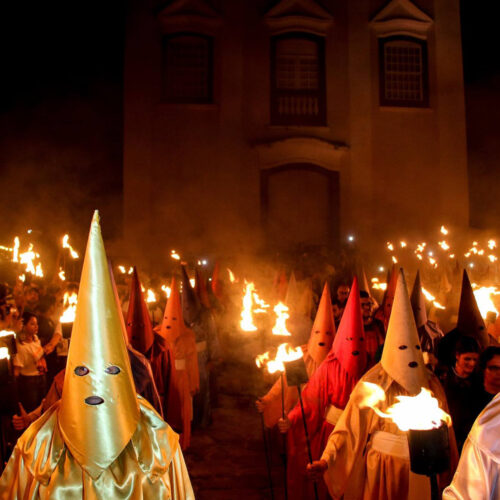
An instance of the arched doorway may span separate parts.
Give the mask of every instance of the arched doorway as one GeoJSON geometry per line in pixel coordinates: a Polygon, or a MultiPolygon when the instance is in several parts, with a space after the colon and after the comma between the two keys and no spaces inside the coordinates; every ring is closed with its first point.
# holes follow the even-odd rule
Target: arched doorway
{"type": "Polygon", "coordinates": [[[339,213],[340,209],[339,178],[338,172],[328,170],[313,164],[289,164],[261,171],[261,197],[262,221],[268,243],[273,247],[289,249],[304,246],[324,245],[333,246],[337,243],[339,235],[339,213]]]}

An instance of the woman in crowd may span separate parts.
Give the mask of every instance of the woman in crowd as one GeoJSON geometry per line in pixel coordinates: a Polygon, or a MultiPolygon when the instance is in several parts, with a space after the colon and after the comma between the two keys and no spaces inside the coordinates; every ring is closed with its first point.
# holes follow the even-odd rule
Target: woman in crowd
{"type": "Polygon", "coordinates": [[[23,323],[22,330],[17,334],[16,345],[17,353],[15,354],[13,362],[14,372],[17,382],[19,400],[28,412],[34,410],[40,403],[46,392],[46,379],[45,375],[47,368],[44,356],[44,351],[37,335],[38,331],[38,322],[35,314],[28,312],[24,312],[22,316],[23,323]]]}
{"type": "Polygon", "coordinates": [[[457,342],[455,348],[455,365],[441,376],[443,387],[445,391],[456,437],[459,452],[460,452],[474,421],[484,406],[481,402],[479,395],[481,392],[481,383],[478,371],[478,366],[480,354],[480,349],[478,344],[474,338],[466,336],[462,336],[457,342]]]}
{"type": "Polygon", "coordinates": [[[500,346],[490,346],[480,355],[480,364],[483,376],[483,386],[482,391],[479,397],[483,408],[491,401],[496,394],[500,392],[500,346]]]}

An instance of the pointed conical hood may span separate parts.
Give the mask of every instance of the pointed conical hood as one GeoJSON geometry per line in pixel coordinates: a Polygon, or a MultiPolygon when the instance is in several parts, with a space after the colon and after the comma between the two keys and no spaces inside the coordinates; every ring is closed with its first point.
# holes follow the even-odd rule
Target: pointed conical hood
{"type": "Polygon", "coordinates": [[[426,302],[422,290],[420,277],[420,273],[418,270],[413,287],[411,296],[410,300],[414,316],[415,321],[417,328],[419,328],[427,323],[426,302]]]}
{"type": "Polygon", "coordinates": [[[207,288],[205,276],[203,271],[198,266],[195,271],[195,279],[196,277],[195,286],[195,291],[198,298],[202,305],[206,308],[210,308],[211,306],[207,288]]]}
{"type": "Polygon", "coordinates": [[[367,358],[364,337],[364,332],[359,290],[357,277],[355,277],[352,284],[348,300],[337,332],[330,352],[327,357],[331,359],[337,358],[344,369],[352,378],[359,379],[366,369],[367,363],[367,358]]]}
{"type": "Polygon", "coordinates": [[[73,456],[85,471],[95,478],[115,460],[129,442],[136,429],[139,418],[139,409],[121,322],[120,315],[115,299],[99,224],[99,217],[97,211],[92,221],[82,273],[75,319],[72,332],[63,391],[58,414],[59,427],[65,443],[73,456]]]}
{"type": "Polygon", "coordinates": [[[377,311],[376,316],[379,319],[384,322],[384,327],[387,329],[395,295],[397,280],[398,282],[398,273],[395,265],[393,265],[392,270],[388,274],[387,283],[387,287],[383,299],[382,304],[377,311]]]}
{"type": "Polygon", "coordinates": [[[467,272],[464,269],[463,276],[461,294],[458,315],[457,328],[461,334],[473,337],[479,344],[481,349],[485,349],[489,344],[489,341],[483,318],[480,313],[470,282],[467,272]]]}
{"type": "Polygon", "coordinates": [[[191,325],[197,321],[201,311],[201,306],[197,296],[194,291],[191,285],[187,271],[185,265],[181,265],[182,281],[182,306],[183,316],[187,323],[191,325]]]}
{"type": "Polygon", "coordinates": [[[222,299],[223,291],[223,287],[222,282],[220,276],[220,266],[218,262],[216,262],[214,268],[212,276],[211,287],[213,295],[218,299],[222,299]]]}
{"type": "Polygon", "coordinates": [[[300,295],[296,279],[294,273],[292,272],[288,285],[285,301],[286,306],[289,308],[291,313],[299,313],[298,309],[300,302],[300,295]]]}
{"type": "Polygon", "coordinates": [[[358,269],[357,277],[360,291],[363,291],[367,293],[371,296],[372,296],[371,290],[368,281],[364,267],[365,266],[360,266],[358,269]]]}
{"type": "Polygon", "coordinates": [[[283,268],[277,275],[275,281],[275,292],[277,301],[284,302],[286,299],[288,285],[288,281],[286,273],[283,268]]]}
{"type": "Polygon", "coordinates": [[[313,299],[312,280],[309,278],[302,282],[302,291],[300,296],[299,305],[299,309],[302,313],[302,314],[308,318],[311,318],[312,311],[313,305],[313,299]]]}
{"type": "Polygon", "coordinates": [[[128,338],[132,347],[144,355],[148,355],[154,341],[154,335],[148,308],[144,298],[141,285],[135,265],[131,281],[129,304],[126,323],[128,338]]]}
{"type": "Polygon", "coordinates": [[[332,308],[331,298],[328,283],[325,283],[324,288],[310,336],[308,344],[308,353],[314,360],[318,364],[324,360],[331,348],[335,334],[335,325],[332,308]]]}
{"type": "Polygon", "coordinates": [[[172,343],[184,332],[184,323],[180,295],[176,278],[173,276],[171,284],[171,293],[169,298],[168,298],[161,327],[160,333],[168,342],[172,343]]]}
{"type": "Polygon", "coordinates": [[[113,267],[110,259],[108,259],[108,268],[116,304],[118,309],[120,313],[120,319],[122,330],[127,348],[129,343],[128,336],[124,316],[122,311],[121,304],[115,278],[114,276],[113,267]]]}
{"type": "Polygon", "coordinates": [[[402,269],[398,274],[397,285],[386,337],[381,360],[382,366],[389,376],[393,379],[412,395],[418,394],[422,387],[428,387],[426,370],[419,339],[408,294],[405,278],[402,269]]]}

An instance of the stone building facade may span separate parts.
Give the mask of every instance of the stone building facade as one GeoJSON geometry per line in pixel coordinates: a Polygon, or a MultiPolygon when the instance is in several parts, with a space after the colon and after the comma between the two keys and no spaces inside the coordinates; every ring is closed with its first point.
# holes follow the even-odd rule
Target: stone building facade
{"type": "Polygon", "coordinates": [[[365,243],[413,227],[424,230],[442,223],[467,226],[469,213],[463,79],[458,0],[183,0],[168,1],[130,0],[126,31],[124,95],[124,239],[129,250],[143,256],[145,245],[156,259],[175,247],[195,253],[215,251],[223,253],[265,247],[278,249],[320,245],[334,246],[352,231],[365,243]]]}

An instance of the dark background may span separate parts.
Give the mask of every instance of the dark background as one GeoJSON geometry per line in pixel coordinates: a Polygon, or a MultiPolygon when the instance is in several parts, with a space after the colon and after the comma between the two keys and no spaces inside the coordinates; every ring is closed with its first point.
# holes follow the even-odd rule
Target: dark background
{"type": "MultiPolygon", "coordinates": [[[[6,243],[11,235],[31,226],[41,228],[47,241],[69,230],[82,248],[92,209],[99,208],[106,221],[104,228],[106,238],[118,238],[122,230],[122,111],[124,30],[126,2],[114,0],[88,0],[84,3],[65,0],[46,2],[2,2],[0,17],[0,174],[2,194],[0,198],[0,243],[6,243]]],[[[500,62],[497,23],[497,12],[493,12],[491,0],[461,0],[470,180],[471,223],[474,227],[497,229],[500,222],[500,205],[497,201],[500,189],[500,62]]]]}

